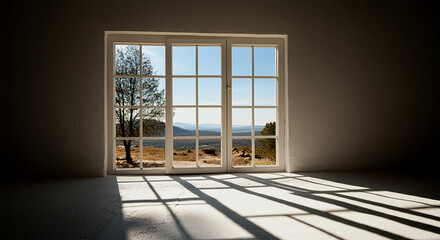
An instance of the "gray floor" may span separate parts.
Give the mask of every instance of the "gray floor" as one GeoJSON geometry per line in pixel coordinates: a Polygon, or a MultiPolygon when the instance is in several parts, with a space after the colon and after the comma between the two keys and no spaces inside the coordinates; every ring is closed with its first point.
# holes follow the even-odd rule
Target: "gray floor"
{"type": "Polygon", "coordinates": [[[222,174],[167,176],[111,176],[100,178],[57,180],[9,184],[4,186],[1,202],[1,215],[6,224],[2,224],[2,233],[8,239],[256,239],[440,239],[440,182],[436,179],[417,175],[382,173],[352,173],[308,173],[296,174],[282,173],[260,174],[222,174]]]}

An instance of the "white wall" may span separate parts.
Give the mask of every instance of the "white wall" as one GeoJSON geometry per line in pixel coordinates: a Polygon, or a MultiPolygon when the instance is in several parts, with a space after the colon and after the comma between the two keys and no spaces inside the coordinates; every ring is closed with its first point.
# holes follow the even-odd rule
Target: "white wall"
{"type": "Polygon", "coordinates": [[[15,2],[5,10],[7,44],[2,46],[6,63],[3,78],[3,103],[6,107],[2,120],[5,131],[2,135],[5,152],[4,163],[17,177],[78,176],[98,176],[104,173],[104,31],[108,30],[221,33],[263,33],[288,34],[289,107],[290,155],[291,170],[296,171],[398,168],[428,165],[432,163],[429,154],[435,150],[438,133],[436,124],[437,114],[434,97],[437,72],[435,55],[438,51],[434,34],[438,27],[438,11],[426,2],[382,1],[261,1],[257,0],[195,1],[92,1],[15,2]]]}

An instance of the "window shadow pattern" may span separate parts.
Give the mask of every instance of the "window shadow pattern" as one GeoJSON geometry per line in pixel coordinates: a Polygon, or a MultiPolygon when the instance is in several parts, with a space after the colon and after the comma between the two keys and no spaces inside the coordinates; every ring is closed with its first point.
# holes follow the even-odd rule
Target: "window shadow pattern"
{"type": "MultiPolygon", "coordinates": [[[[148,237],[163,238],[196,239],[288,239],[303,239],[316,237],[330,239],[378,238],[385,239],[440,239],[440,201],[435,192],[431,198],[409,194],[409,192],[392,190],[375,185],[354,185],[348,181],[342,181],[304,174],[269,173],[265,174],[220,174],[169,176],[154,177],[150,176],[138,176],[135,181],[128,176],[126,181],[118,181],[120,188],[127,184],[142,184],[144,195],[140,196],[134,193],[132,197],[127,198],[121,193],[122,207],[129,209],[134,207],[143,208],[150,212],[149,206],[160,207],[166,214],[167,218],[162,225],[171,227],[158,228],[148,237]],[[237,236],[231,235],[218,235],[215,229],[220,227],[208,223],[208,218],[197,219],[195,216],[205,211],[214,212],[223,217],[212,221],[228,221],[230,226],[235,225],[240,230],[230,230],[240,232],[237,236]],[[305,231],[296,228],[303,228],[316,235],[300,235],[305,231]],[[198,222],[197,227],[191,221],[198,222]],[[275,210],[271,211],[272,206],[275,210]]],[[[135,225],[142,228],[142,224],[135,225]]]]}

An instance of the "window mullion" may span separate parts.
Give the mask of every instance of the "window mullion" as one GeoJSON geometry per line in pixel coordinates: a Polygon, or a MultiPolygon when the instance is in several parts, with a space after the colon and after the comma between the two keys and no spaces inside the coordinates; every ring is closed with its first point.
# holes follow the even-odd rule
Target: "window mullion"
{"type": "Polygon", "coordinates": [[[232,47],[230,41],[226,40],[225,48],[226,47],[225,51],[226,55],[225,56],[226,60],[221,62],[225,63],[225,67],[223,69],[226,83],[224,96],[221,96],[225,99],[223,102],[225,108],[224,112],[226,113],[224,119],[227,121],[222,125],[226,128],[224,132],[226,135],[225,137],[226,141],[225,154],[226,158],[224,158],[227,172],[232,172],[232,73],[231,69],[232,63],[232,47]]]}
{"type": "Polygon", "coordinates": [[[165,66],[166,72],[166,87],[165,85],[166,91],[166,126],[165,139],[166,137],[165,146],[165,162],[166,173],[170,173],[172,171],[173,157],[173,108],[172,104],[173,98],[172,87],[173,89],[172,82],[172,51],[171,42],[167,41],[166,44],[166,51],[165,49],[166,58],[165,56],[166,62],[165,66]]]}
{"type": "Polygon", "coordinates": [[[199,132],[199,116],[198,97],[198,47],[197,44],[195,48],[196,52],[195,55],[196,65],[196,69],[195,86],[196,104],[196,144],[195,148],[196,154],[196,165],[198,168],[199,164],[199,153],[198,155],[199,147],[199,138],[198,140],[199,132]]]}
{"type": "MultiPolygon", "coordinates": [[[[140,157],[139,155],[140,162],[140,166],[139,164],[141,171],[143,168],[143,121],[143,108],[139,108],[140,113],[139,114],[139,129],[140,133],[139,134],[140,138],[139,143],[139,151],[140,157]]],[[[139,105],[142,106],[143,106],[143,80],[142,76],[143,72],[142,73],[143,68],[142,63],[143,63],[142,58],[142,45],[139,45],[139,50],[140,48],[139,54],[139,58],[140,64],[139,62],[140,69],[139,73],[140,73],[139,79],[140,85],[140,98],[139,105]]]]}
{"type": "Polygon", "coordinates": [[[255,110],[254,105],[255,107],[254,101],[255,97],[254,92],[254,48],[252,45],[251,50],[251,57],[252,73],[251,71],[252,77],[251,89],[251,93],[252,115],[252,125],[251,130],[252,142],[251,140],[252,148],[252,153],[251,157],[252,161],[252,167],[255,167],[255,123],[255,110]]]}

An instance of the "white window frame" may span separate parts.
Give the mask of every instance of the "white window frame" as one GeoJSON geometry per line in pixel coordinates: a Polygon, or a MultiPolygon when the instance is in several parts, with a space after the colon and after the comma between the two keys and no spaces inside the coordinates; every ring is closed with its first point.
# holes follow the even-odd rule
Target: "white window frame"
{"type": "MultiPolygon", "coordinates": [[[[105,38],[105,146],[105,168],[107,174],[174,174],[197,173],[238,172],[274,172],[285,171],[288,154],[287,124],[285,120],[287,115],[287,96],[286,92],[287,84],[286,80],[287,74],[285,67],[286,62],[285,52],[287,41],[287,35],[261,34],[217,34],[183,33],[137,32],[105,31],[105,38]],[[165,168],[121,169],[115,169],[115,126],[114,107],[115,91],[113,66],[114,44],[141,44],[155,45],[160,44],[166,46],[166,91],[166,122],[165,137],[151,137],[151,139],[165,139],[165,168]],[[221,137],[213,137],[222,139],[222,166],[173,168],[172,163],[173,159],[173,139],[178,138],[172,135],[173,124],[168,120],[172,118],[172,93],[172,54],[170,50],[173,45],[187,44],[189,45],[218,44],[222,45],[222,69],[221,73],[222,85],[222,130],[221,137]],[[252,136],[244,137],[233,137],[230,125],[232,121],[232,101],[231,86],[232,82],[231,61],[231,48],[238,45],[251,46],[277,46],[277,76],[258,77],[252,76],[252,84],[255,78],[276,78],[277,107],[276,132],[277,145],[276,160],[277,164],[273,166],[255,166],[254,153],[252,160],[252,166],[232,166],[232,139],[237,138],[257,139],[262,137],[254,136],[254,121],[252,121],[252,136]]],[[[266,108],[264,107],[256,107],[252,104],[252,111],[256,108],[266,108]]],[[[254,98],[254,91],[252,87],[252,102],[254,98]]],[[[142,146],[142,140],[149,140],[139,138],[142,146]]],[[[142,147],[140,148],[140,154],[142,154],[142,147]]],[[[191,138],[200,139],[196,136],[191,138]]],[[[255,147],[253,143],[253,151],[255,147]]]]}

